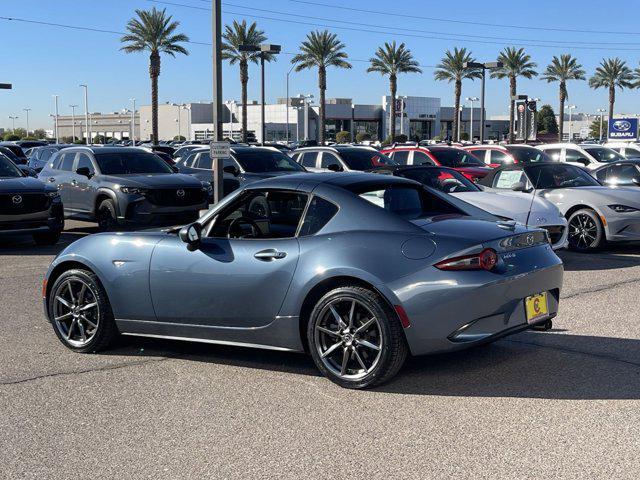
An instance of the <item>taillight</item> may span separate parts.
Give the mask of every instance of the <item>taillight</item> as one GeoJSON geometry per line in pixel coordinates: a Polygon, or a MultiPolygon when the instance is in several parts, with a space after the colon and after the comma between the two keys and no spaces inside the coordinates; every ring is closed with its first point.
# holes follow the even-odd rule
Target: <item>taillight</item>
{"type": "Polygon", "coordinates": [[[496,266],[498,259],[496,251],[492,249],[486,249],[478,254],[451,258],[437,263],[433,266],[441,270],[482,270],[491,271],[496,266]]]}

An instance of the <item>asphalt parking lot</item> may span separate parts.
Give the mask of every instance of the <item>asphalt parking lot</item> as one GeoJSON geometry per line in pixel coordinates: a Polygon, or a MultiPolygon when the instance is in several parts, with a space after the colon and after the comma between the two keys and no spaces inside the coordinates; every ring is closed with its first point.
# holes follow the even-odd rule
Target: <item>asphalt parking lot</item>
{"type": "Polygon", "coordinates": [[[0,478],[274,478],[330,477],[337,478],[636,478],[640,477],[640,313],[638,285],[640,278],[640,247],[618,247],[591,256],[562,252],[566,270],[560,313],[551,332],[526,332],[468,352],[410,359],[393,382],[369,391],[346,391],[319,376],[310,358],[304,355],[134,338],[123,339],[117,349],[100,355],[78,355],[63,348],[44,318],[40,299],[41,279],[51,259],[64,245],[94,230],[89,224],[70,222],[61,242],[57,247],[35,247],[29,242],[1,242],[0,247],[0,478]]]}

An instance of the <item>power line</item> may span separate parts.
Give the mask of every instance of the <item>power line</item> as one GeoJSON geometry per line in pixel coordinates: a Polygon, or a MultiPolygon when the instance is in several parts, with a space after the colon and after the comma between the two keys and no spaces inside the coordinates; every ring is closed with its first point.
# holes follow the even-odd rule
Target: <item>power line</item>
{"type": "Polygon", "coordinates": [[[326,7],[371,14],[407,18],[452,23],[480,26],[486,26],[504,28],[524,29],[544,31],[569,32],[576,33],[586,33],[607,34],[640,35],[640,32],[610,31],[578,29],[571,29],[563,27],[539,27],[527,25],[503,24],[489,23],[485,22],[469,21],[447,18],[404,14],[356,8],[307,0],[286,0],[295,3],[326,7]]]}
{"type": "MultiPolygon", "coordinates": [[[[354,32],[362,32],[372,34],[385,34],[390,35],[434,40],[451,41],[452,40],[474,44],[486,44],[504,46],[505,42],[492,41],[488,40],[472,40],[432,35],[420,35],[416,34],[385,31],[380,29],[373,31],[369,28],[359,28],[340,26],[311,22],[307,22],[273,17],[242,12],[235,12],[223,9],[224,13],[265,20],[318,27],[343,30],[354,32]]],[[[563,48],[567,48],[583,50],[624,51],[640,51],[640,48],[626,48],[620,47],[610,48],[598,46],[604,44],[599,42],[593,46],[577,45],[563,45],[563,48]]],[[[146,0],[152,3],[209,11],[209,8],[161,0],[146,0]]],[[[507,42],[515,46],[523,46],[542,48],[552,48],[557,49],[557,45],[548,45],[537,43],[531,43],[512,41],[507,42]]],[[[258,10],[253,7],[252,10],[258,10]]]]}

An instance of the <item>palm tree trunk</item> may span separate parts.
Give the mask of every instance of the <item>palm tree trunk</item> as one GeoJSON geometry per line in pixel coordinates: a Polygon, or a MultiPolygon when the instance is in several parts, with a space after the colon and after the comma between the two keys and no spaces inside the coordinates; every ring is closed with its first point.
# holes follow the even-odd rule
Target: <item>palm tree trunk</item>
{"type": "Polygon", "coordinates": [[[563,141],[564,109],[566,94],[564,82],[560,82],[559,99],[559,114],[558,137],[558,141],[561,142],[563,141]]]}
{"type": "Polygon", "coordinates": [[[508,134],[509,143],[515,143],[514,125],[515,115],[514,108],[514,103],[512,99],[516,94],[517,90],[516,76],[510,76],[510,95],[509,100],[510,104],[509,115],[509,136],[508,134]]]}
{"type": "Polygon", "coordinates": [[[391,142],[394,142],[396,129],[396,104],[397,84],[397,80],[396,76],[392,74],[389,78],[390,84],[390,93],[391,97],[390,102],[390,134],[389,132],[391,142]]]}
{"type": "Polygon", "coordinates": [[[454,116],[452,137],[452,141],[458,141],[458,133],[460,126],[458,120],[460,116],[459,112],[460,108],[461,88],[462,81],[457,79],[455,82],[454,95],[454,116]]]}
{"type": "Polygon", "coordinates": [[[613,118],[614,113],[615,95],[615,86],[613,85],[609,87],[609,120],[613,118]]]}
{"type": "Polygon", "coordinates": [[[241,92],[242,114],[242,124],[241,128],[242,134],[242,142],[245,143],[247,142],[247,87],[249,78],[248,71],[248,64],[246,60],[240,60],[240,70],[241,92]]]}
{"type": "Polygon", "coordinates": [[[326,82],[326,67],[320,66],[318,70],[319,90],[320,95],[319,102],[320,100],[319,111],[319,124],[320,122],[319,129],[320,127],[319,136],[319,144],[324,146],[325,138],[325,104],[326,82]]]}
{"type": "Polygon", "coordinates": [[[152,113],[152,143],[157,146],[158,142],[158,78],[160,74],[160,67],[161,65],[159,53],[154,51],[150,56],[150,65],[149,70],[151,81],[151,91],[152,113]]]}

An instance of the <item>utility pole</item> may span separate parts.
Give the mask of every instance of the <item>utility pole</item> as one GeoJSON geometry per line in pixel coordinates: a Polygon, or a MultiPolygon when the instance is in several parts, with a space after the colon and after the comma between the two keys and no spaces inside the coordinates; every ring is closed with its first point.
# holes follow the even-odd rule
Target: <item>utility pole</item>
{"type": "Polygon", "coordinates": [[[288,145],[290,139],[290,134],[289,113],[290,105],[289,82],[289,78],[291,73],[296,66],[294,63],[289,70],[286,75],[286,98],[287,96],[286,105],[286,122],[287,126],[286,133],[286,140],[288,145]]]}
{"type": "MultiPolygon", "coordinates": [[[[222,51],[221,0],[212,0],[212,47],[213,89],[213,142],[220,142],[223,140],[222,124],[222,104],[223,100],[222,93],[222,51]]],[[[218,203],[224,197],[223,186],[223,165],[225,154],[228,158],[228,152],[215,152],[212,143],[211,153],[213,172],[214,203],[218,203]]],[[[225,150],[229,151],[227,143],[225,150]]]]}
{"type": "Polygon", "coordinates": [[[502,62],[487,62],[483,63],[475,62],[465,62],[463,66],[466,69],[481,69],[481,85],[480,108],[481,109],[480,116],[480,143],[484,143],[485,113],[485,90],[486,70],[498,69],[503,67],[502,62]]]}
{"type": "Polygon", "coordinates": [[[87,137],[86,141],[86,145],[91,145],[92,142],[90,124],[89,120],[88,99],[88,87],[85,83],[80,85],[84,90],[84,99],[85,117],[86,133],[87,137]]]}
{"type": "Polygon", "coordinates": [[[72,110],[72,139],[73,137],[72,143],[75,142],[76,138],[75,125],[75,108],[77,108],[79,106],[74,104],[75,105],[69,105],[69,106],[72,110]]]}
{"type": "Polygon", "coordinates": [[[469,139],[473,144],[473,127],[474,123],[473,122],[473,118],[474,102],[480,100],[476,97],[466,97],[466,100],[470,102],[471,103],[470,120],[471,125],[470,130],[470,135],[469,139]]]}
{"type": "Polygon", "coordinates": [[[29,135],[29,111],[31,111],[31,108],[25,108],[22,110],[26,112],[26,132],[27,138],[29,135]]]}
{"type": "Polygon", "coordinates": [[[603,138],[603,119],[604,113],[608,110],[604,109],[601,108],[596,111],[600,113],[600,122],[599,137],[599,141],[602,142],[603,138]]]}
{"type": "Polygon", "coordinates": [[[131,122],[131,136],[132,146],[135,146],[135,118],[136,102],[136,98],[131,98],[130,101],[132,101],[131,122]]]}
{"type": "Polygon", "coordinates": [[[58,95],[53,95],[54,99],[55,107],[55,130],[56,144],[59,144],[59,131],[58,118],[59,114],[58,107],[58,95]]]}

